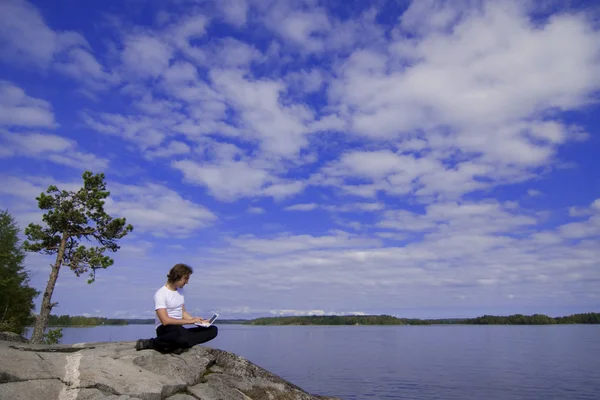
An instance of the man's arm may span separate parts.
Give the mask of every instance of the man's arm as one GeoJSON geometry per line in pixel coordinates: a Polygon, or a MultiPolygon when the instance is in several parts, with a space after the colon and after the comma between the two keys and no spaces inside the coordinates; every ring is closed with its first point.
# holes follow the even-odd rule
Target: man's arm
{"type": "Polygon", "coordinates": [[[197,323],[202,323],[205,321],[201,318],[195,318],[188,314],[189,318],[184,318],[180,319],[169,317],[166,308],[160,308],[156,310],[156,312],[158,317],[162,325],[187,325],[197,323]]]}
{"type": "MultiPolygon", "coordinates": [[[[183,319],[188,320],[200,320],[199,322],[201,323],[205,322],[209,322],[200,317],[194,317],[186,311],[185,306],[186,305],[182,305],[182,311],[183,319]]],[[[197,322],[198,322],[198,321],[194,321],[197,322]]]]}
{"type": "Polygon", "coordinates": [[[193,319],[193,316],[186,311],[185,306],[186,305],[182,305],[182,311],[183,319],[184,319],[188,320],[193,319]]]}

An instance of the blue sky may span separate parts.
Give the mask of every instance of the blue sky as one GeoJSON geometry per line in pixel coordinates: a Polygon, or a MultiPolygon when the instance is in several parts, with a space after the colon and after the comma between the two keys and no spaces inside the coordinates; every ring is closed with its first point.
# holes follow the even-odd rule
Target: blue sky
{"type": "MultiPolygon", "coordinates": [[[[113,267],[99,273],[92,286],[63,269],[54,294],[56,314],[153,317],[152,296],[173,264],[184,261],[196,269],[187,288],[186,306],[202,317],[219,310],[224,318],[251,318],[255,316],[365,313],[427,318],[537,312],[556,315],[600,310],[600,254],[600,35],[598,9],[592,2],[575,2],[567,9],[560,2],[404,1],[230,0],[226,1],[4,1],[0,5],[0,207],[10,210],[22,227],[41,218],[34,198],[50,184],[77,189],[84,169],[105,173],[111,196],[106,209],[113,215],[126,217],[136,230],[123,241],[113,267]]],[[[30,253],[27,259],[34,287],[44,289],[53,259],[30,253]]]]}

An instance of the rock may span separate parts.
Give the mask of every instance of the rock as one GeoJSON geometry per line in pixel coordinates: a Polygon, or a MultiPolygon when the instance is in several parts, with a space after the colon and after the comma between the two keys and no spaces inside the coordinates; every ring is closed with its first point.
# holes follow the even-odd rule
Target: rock
{"type": "Polygon", "coordinates": [[[236,355],[224,351],[203,346],[196,346],[180,355],[164,354],[151,350],[135,351],[133,342],[103,343],[91,343],[72,345],[34,345],[4,341],[0,341],[0,399],[24,399],[131,400],[135,399],[152,400],[166,399],[173,400],[298,400],[335,399],[330,397],[313,396],[300,388],[236,355]]]}
{"type": "Polygon", "coordinates": [[[176,395],[169,397],[169,399],[167,400],[197,400],[197,397],[185,394],[176,394],[176,395]]]}
{"type": "Polygon", "coordinates": [[[16,342],[23,343],[27,343],[28,341],[27,339],[15,333],[11,332],[0,332],[0,340],[3,341],[16,342]]]}
{"type": "Polygon", "coordinates": [[[58,380],[34,380],[32,381],[8,382],[0,385],[0,399],[22,400],[41,399],[57,399],[66,386],[58,380]]]}

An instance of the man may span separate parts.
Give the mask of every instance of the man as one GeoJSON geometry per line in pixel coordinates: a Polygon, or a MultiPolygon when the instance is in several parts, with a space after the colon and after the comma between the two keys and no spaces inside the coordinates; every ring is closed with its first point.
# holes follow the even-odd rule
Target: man
{"type": "Polygon", "coordinates": [[[207,328],[202,327],[186,328],[182,325],[188,325],[196,323],[209,323],[204,318],[194,317],[185,310],[183,287],[189,282],[189,277],[193,272],[192,268],[185,264],[177,264],[169,271],[167,283],[155,292],[154,299],[156,315],[155,322],[157,337],[152,339],[139,339],[136,343],[135,350],[152,349],[162,352],[171,352],[179,354],[186,349],[198,344],[207,342],[215,338],[218,333],[217,327],[213,325],[207,328]]]}

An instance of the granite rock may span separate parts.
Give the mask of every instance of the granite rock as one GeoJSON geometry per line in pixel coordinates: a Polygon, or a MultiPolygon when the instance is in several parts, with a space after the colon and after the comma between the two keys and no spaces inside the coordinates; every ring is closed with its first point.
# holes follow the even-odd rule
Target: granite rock
{"type": "Polygon", "coordinates": [[[301,400],[334,399],[310,394],[293,384],[261,368],[240,356],[220,350],[204,346],[196,346],[179,355],[171,354],[162,354],[153,350],[136,351],[132,342],[88,343],[73,345],[32,345],[25,343],[0,341],[0,399],[117,400],[165,400],[301,400]]]}

